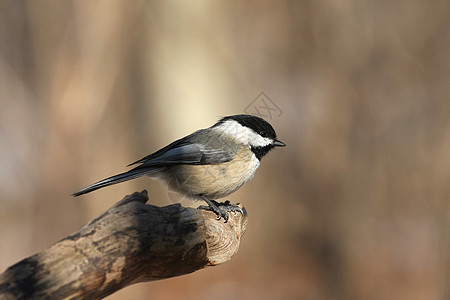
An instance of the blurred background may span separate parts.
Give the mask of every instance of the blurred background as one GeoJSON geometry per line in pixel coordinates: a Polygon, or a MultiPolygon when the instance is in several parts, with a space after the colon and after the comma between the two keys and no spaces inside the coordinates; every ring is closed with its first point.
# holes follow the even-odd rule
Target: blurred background
{"type": "MultiPolygon", "coordinates": [[[[450,1],[384,1],[172,1],[0,1],[0,6],[0,272],[18,261],[41,250],[85,225],[127,194],[144,189],[149,191],[150,203],[163,206],[175,202],[161,183],[145,178],[113,186],[79,198],[70,197],[71,193],[102,178],[127,170],[124,166],[199,128],[209,127],[221,116],[250,112],[264,117],[276,128],[279,138],[289,146],[272,151],[264,160],[254,179],[227,199],[244,203],[249,213],[249,225],[238,253],[229,263],[177,278],[134,285],[112,295],[110,299],[450,299],[450,1]]],[[[184,199],[182,205],[199,205],[184,199]]]]}

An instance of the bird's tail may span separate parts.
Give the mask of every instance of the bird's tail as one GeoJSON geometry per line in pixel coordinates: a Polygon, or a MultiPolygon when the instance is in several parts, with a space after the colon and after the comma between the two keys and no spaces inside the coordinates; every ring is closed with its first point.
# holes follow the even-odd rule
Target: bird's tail
{"type": "Polygon", "coordinates": [[[146,168],[136,168],[129,171],[116,175],[110,177],[88,186],[74,193],[73,192],[73,196],[79,196],[93,191],[101,188],[119,183],[123,182],[150,174],[154,172],[152,172],[146,168]]]}

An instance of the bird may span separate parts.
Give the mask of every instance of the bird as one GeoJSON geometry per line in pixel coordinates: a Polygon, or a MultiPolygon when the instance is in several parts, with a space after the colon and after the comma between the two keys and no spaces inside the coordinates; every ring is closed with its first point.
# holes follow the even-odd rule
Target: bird
{"type": "Polygon", "coordinates": [[[275,147],[283,147],[287,145],[278,139],[276,133],[270,124],[262,118],[254,115],[238,114],[223,117],[211,127],[201,129],[175,141],[153,153],[130,164],[126,167],[135,166],[131,170],[106,178],[77,191],[72,196],[79,196],[101,188],[144,176],[162,180],[172,190],[193,199],[206,201],[207,206],[201,206],[198,208],[214,211],[219,221],[222,217],[227,223],[229,216],[228,212],[243,212],[240,207],[229,202],[219,203],[216,199],[224,198],[237,190],[252,178],[260,164],[262,158],[275,147]]]}

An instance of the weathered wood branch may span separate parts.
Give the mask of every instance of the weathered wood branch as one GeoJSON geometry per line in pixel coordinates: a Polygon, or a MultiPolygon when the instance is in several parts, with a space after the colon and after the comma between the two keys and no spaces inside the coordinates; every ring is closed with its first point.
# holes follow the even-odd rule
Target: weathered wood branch
{"type": "Polygon", "coordinates": [[[77,232],[67,237],[46,249],[11,266],[0,277],[0,299],[71,298],[102,298],[126,286],[139,282],[157,280],[187,274],[206,267],[220,264],[229,260],[238,250],[240,239],[246,228],[247,218],[244,207],[244,215],[237,213],[230,213],[230,220],[226,223],[222,220],[218,221],[215,214],[207,211],[184,207],[179,204],[161,207],[144,204],[148,201],[147,192],[143,191],[126,197],[100,216],[92,221],[77,232]]]}

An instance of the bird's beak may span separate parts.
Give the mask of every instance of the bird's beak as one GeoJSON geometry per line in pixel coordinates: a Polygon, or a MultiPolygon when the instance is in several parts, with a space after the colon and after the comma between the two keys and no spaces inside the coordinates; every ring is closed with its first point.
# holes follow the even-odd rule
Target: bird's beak
{"type": "Polygon", "coordinates": [[[286,146],[286,144],[282,142],[281,141],[276,139],[276,141],[275,139],[273,145],[278,147],[282,147],[286,146]]]}

